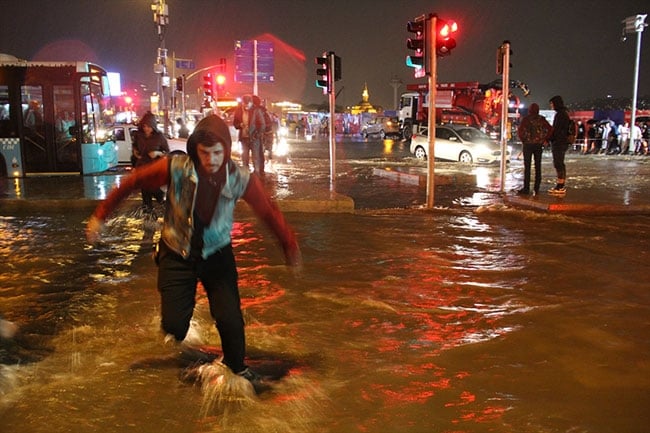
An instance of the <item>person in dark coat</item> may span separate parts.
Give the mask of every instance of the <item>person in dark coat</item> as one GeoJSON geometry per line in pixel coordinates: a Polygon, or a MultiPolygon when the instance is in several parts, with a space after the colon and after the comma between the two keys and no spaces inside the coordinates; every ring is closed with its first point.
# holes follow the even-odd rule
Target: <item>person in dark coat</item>
{"type": "Polygon", "coordinates": [[[529,106],[528,115],[523,118],[518,130],[519,137],[523,144],[524,170],[524,179],[523,188],[517,192],[522,195],[530,195],[531,165],[531,160],[534,159],[535,170],[534,193],[538,195],[542,179],[541,164],[544,143],[552,128],[546,119],[539,114],[539,108],[538,104],[534,103],[529,106]]]}
{"type": "Polygon", "coordinates": [[[550,106],[556,113],[553,121],[552,130],[548,138],[551,144],[551,148],[553,159],[553,164],[557,174],[557,183],[555,187],[549,190],[549,194],[560,196],[566,195],[566,176],[565,155],[569,145],[568,135],[570,118],[561,96],[557,95],[550,99],[550,106]]]}
{"type": "MultiPolygon", "coordinates": [[[[132,150],[134,157],[134,164],[136,169],[149,164],[155,160],[169,153],[169,147],[166,137],[157,128],[156,118],[152,113],[148,111],[143,116],[138,125],[138,129],[134,135],[134,140],[132,150]]],[[[145,210],[152,210],[154,197],[158,203],[164,203],[164,192],[159,188],[151,190],[142,189],[142,199],[145,210]]]]}

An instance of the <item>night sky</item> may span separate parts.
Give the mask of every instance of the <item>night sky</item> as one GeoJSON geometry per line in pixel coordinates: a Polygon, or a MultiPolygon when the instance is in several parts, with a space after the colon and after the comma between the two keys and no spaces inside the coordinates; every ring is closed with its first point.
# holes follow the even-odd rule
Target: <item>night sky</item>
{"type": "MultiPolygon", "coordinates": [[[[561,94],[567,103],[610,96],[615,98],[632,97],[637,34],[629,35],[626,42],[621,42],[622,20],[627,17],[650,12],[648,0],[601,1],[529,0],[454,0],[446,1],[394,0],[167,0],[170,22],[165,35],[165,45],[170,55],[193,60],[198,68],[216,64],[222,57],[227,59],[230,78],[228,88],[236,94],[251,92],[251,85],[233,85],[234,40],[273,40],[275,49],[275,84],[260,84],[259,95],[272,100],[286,99],[304,103],[327,103],[327,98],[313,85],[316,78],[314,58],[324,51],[335,51],[342,59],[343,80],[337,82],[338,106],[356,105],[367,82],[371,103],[393,109],[394,91],[389,81],[396,75],[404,84],[397,91],[404,92],[406,84],[424,81],[413,77],[413,70],[405,65],[407,21],[430,12],[458,22],[457,46],[450,56],[439,60],[438,82],[471,81],[487,83],[499,78],[495,71],[496,48],[506,39],[512,43],[511,78],[526,83],[532,91],[525,103],[537,102],[545,109],[550,96],[561,94]]],[[[124,80],[142,82],[155,89],[156,77],[152,70],[159,44],[149,0],[0,0],[0,52],[29,60],[91,60],[113,72],[120,72],[124,80]]],[[[643,34],[639,80],[639,95],[650,95],[650,30],[643,34]]],[[[196,88],[200,85],[198,75],[195,83],[188,83],[196,88]]]]}

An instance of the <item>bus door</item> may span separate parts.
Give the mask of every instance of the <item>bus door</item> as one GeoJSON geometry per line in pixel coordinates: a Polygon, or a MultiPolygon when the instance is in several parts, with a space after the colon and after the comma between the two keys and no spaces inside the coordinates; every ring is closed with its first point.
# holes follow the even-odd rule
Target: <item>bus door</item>
{"type": "Polygon", "coordinates": [[[54,110],[53,133],[54,151],[56,171],[78,172],[81,170],[80,143],[75,133],[76,129],[76,121],[77,115],[75,109],[73,85],[53,85],[52,90],[53,104],[54,110]]]}
{"type": "Polygon", "coordinates": [[[21,90],[21,96],[23,112],[22,120],[24,168],[27,173],[68,172],[80,172],[80,151],[79,142],[73,133],[75,122],[75,109],[73,89],[72,85],[22,85],[21,90]]]}
{"type": "Polygon", "coordinates": [[[48,155],[48,148],[45,131],[46,131],[44,115],[43,86],[37,85],[21,85],[21,92],[22,116],[22,132],[23,162],[24,168],[26,172],[47,172],[50,165],[50,155],[48,155]]]}

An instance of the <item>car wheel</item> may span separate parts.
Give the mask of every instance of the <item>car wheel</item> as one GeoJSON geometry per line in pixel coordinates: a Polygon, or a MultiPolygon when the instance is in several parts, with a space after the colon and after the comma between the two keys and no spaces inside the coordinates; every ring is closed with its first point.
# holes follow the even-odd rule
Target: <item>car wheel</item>
{"type": "Polygon", "coordinates": [[[424,160],[428,159],[427,158],[426,152],[423,147],[419,146],[417,146],[414,153],[417,159],[424,160]]]}
{"type": "Polygon", "coordinates": [[[468,152],[466,151],[462,151],[460,154],[459,158],[459,162],[466,164],[471,164],[473,161],[472,155],[468,152]]]}
{"type": "Polygon", "coordinates": [[[367,131],[363,131],[362,133],[362,137],[365,139],[367,139],[368,135],[367,131]]]}
{"type": "Polygon", "coordinates": [[[403,129],[402,131],[402,135],[404,140],[410,140],[412,137],[412,126],[409,124],[405,124],[403,129]]]}
{"type": "Polygon", "coordinates": [[[380,130],[379,134],[381,139],[384,140],[386,138],[386,134],[384,130],[380,130]]]}

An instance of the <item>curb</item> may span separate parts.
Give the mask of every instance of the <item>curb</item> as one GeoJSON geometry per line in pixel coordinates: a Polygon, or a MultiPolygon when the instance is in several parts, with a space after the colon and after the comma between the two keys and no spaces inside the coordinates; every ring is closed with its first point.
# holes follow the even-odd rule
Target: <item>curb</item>
{"type": "MultiPolygon", "coordinates": [[[[416,185],[422,187],[426,187],[427,175],[424,175],[416,173],[410,173],[397,170],[393,170],[388,168],[373,168],[373,175],[393,180],[403,184],[416,185]]],[[[462,173],[448,173],[442,174],[438,173],[434,173],[434,181],[435,185],[444,185],[476,183],[476,176],[462,173]]]]}
{"type": "Polygon", "coordinates": [[[650,215],[650,205],[626,205],[604,204],[566,203],[545,203],[537,200],[524,198],[516,196],[504,196],[503,200],[507,204],[528,209],[550,213],[554,213],[570,215],[650,215]]]}

